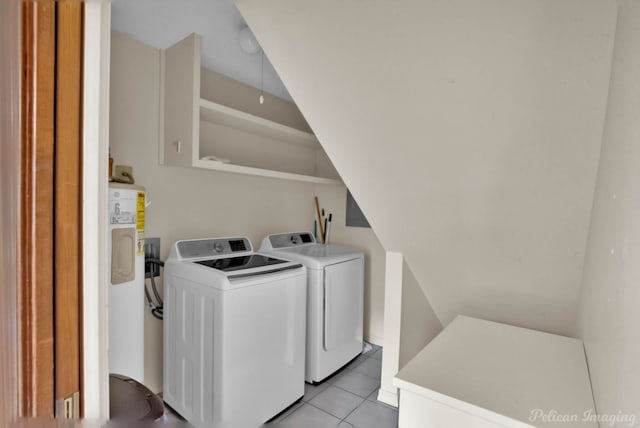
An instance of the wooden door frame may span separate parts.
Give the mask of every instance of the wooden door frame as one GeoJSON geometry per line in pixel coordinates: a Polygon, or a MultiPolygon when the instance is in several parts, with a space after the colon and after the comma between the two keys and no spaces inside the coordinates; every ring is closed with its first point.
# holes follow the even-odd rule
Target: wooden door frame
{"type": "Polygon", "coordinates": [[[55,110],[55,5],[53,1],[22,2],[22,107],[21,204],[21,276],[19,294],[20,307],[21,355],[20,382],[21,386],[20,415],[26,417],[45,417],[54,415],[54,361],[53,250],[54,228],[53,220],[54,204],[54,176],[55,110]]]}
{"type": "Polygon", "coordinates": [[[54,270],[55,284],[54,288],[55,342],[55,385],[56,417],[61,416],[66,411],[77,417],[81,415],[80,408],[83,397],[81,393],[82,305],[82,174],[82,98],[83,76],[82,58],[83,44],[83,3],[76,1],[60,0],[55,3],[56,9],[56,80],[55,115],[54,246],[54,270]],[[62,403],[68,399],[73,401],[71,410],[62,403]]]}
{"type": "Polygon", "coordinates": [[[81,394],[82,304],[81,298],[82,286],[82,168],[82,83],[83,3],[73,0],[41,0],[37,2],[19,1],[21,18],[21,137],[22,141],[19,204],[21,214],[19,227],[21,246],[19,250],[20,273],[18,293],[20,312],[17,319],[20,335],[18,385],[18,415],[25,417],[79,416],[81,394]],[[74,395],[76,412],[62,414],[63,406],[55,406],[55,402],[74,395]]]}
{"type": "MultiPolygon", "coordinates": [[[[53,416],[54,402],[53,307],[52,201],[53,163],[53,62],[49,59],[54,48],[52,0],[29,2],[18,0],[0,1],[0,46],[4,55],[0,67],[0,187],[2,191],[0,204],[0,354],[0,426],[7,426],[20,417],[53,416]]],[[[107,172],[110,24],[110,4],[108,0],[85,3],[85,14],[88,24],[84,29],[86,41],[82,66],[92,77],[84,83],[82,137],[85,143],[81,161],[85,168],[81,186],[85,191],[82,215],[85,219],[82,230],[84,257],[82,269],[83,286],[81,319],[83,323],[82,386],[87,394],[82,404],[85,417],[102,425],[108,417],[107,309],[107,172]]]]}
{"type": "Polygon", "coordinates": [[[20,130],[21,80],[20,68],[21,44],[20,1],[14,0],[0,2],[0,52],[3,52],[3,59],[0,65],[0,142],[0,211],[0,395],[0,426],[9,426],[19,416],[20,400],[19,379],[20,365],[19,304],[20,252],[20,130]]]}

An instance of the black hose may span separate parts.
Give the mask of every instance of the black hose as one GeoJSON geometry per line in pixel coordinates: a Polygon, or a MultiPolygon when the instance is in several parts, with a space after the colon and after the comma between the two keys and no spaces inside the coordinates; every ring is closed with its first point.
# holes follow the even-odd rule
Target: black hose
{"type": "MultiPolygon", "coordinates": [[[[153,269],[148,269],[152,272],[149,276],[151,283],[151,287],[156,300],[157,304],[153,300],[151,296],[147,287],[146,278],[145,279],[144,290],[145,288],[145,296],[147,301],[147,305],[152,315],[159,320],[163,320],[163,301],[157,289],[157,288],[153,273],[153,269]]],[[[164,262],[158,259],[147,258],[145,261],[145,265],[147,264],[156,265],[164,268],[164,262]]]]}
{"type": "Polygon", "coordinates": [[[157,289],[154,277],[153,278],[153,274],[150,279],[151,280],[152,290],[155,296],[157,301],[160,304],[157,306],[162,307],[163,305],[163,301],[157,289]]]}

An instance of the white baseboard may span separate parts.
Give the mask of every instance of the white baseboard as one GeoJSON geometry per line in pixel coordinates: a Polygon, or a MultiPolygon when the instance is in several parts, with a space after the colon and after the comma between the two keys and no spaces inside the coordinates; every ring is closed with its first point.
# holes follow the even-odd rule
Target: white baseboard
{"type": "Polygon", "coordinates": [[[375,335],[369,335],[369,337],[364,339],[366,342],[379,346],[384,346],[384,340],[382,337],[375,335]]]}
{"type": "Polygon", "coordinates": [[[385,390],[380,387],[378,394],[377,400],[394,407],[398,408],[398,389],[394,387],[392,391],[385,390]]]}

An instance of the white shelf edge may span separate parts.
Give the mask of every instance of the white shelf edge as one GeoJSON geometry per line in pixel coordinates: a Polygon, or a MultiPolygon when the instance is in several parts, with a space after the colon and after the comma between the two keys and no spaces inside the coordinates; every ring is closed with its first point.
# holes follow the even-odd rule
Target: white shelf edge
{"type": "Polygon", "coordinates": [[[268,136],[292,143],[314,146],[320,144],[314,134],[303,131],[269,120],[201,98],[199,103],[202,114],[217,117],[223,124],[233,122],[236,128],[240,124],[242,124],[242,129],[252,132],[268,136]]]}
{"type": "Polygon", "coordinates": [[[269,170],[215,161],[199,159],[200,160],[194,160],[193,166],[198,168],[243,174],[290,180],[300,181],[321,184],[342,184],[341,180],[300,174],[269,170]]]}

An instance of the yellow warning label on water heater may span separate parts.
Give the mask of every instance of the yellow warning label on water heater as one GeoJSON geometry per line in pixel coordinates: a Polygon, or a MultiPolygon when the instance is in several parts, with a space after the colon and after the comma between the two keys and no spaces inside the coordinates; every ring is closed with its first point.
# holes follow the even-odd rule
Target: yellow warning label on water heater
{"type": "Polygon", "coordinates": [[[143,231],[145,228],[145,196],[144,192],[137,192],[136,213],[136,231],[143,231]]]}

